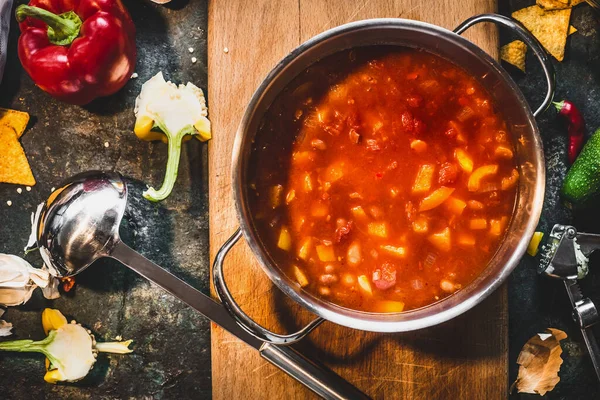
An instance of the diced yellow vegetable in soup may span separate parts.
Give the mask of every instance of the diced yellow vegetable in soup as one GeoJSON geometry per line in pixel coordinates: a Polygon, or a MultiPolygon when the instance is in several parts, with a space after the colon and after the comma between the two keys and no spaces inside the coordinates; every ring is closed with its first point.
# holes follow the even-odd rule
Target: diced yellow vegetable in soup
{"type": "Polygon", "coordinates": [[[367,276],[365,275],[360,275],[357,280],[360,288],[365,294],[372,295],[372,290],[371,285],[367,276]]]}
{"type": "Polygon", "coordinates": [[[292,202],[295,199],[296,195],[296,191],[293,189],[292,189],[287,193],[286,198],[286,204],[288,204],[292,202]]]}
{"type": "Polygon", "coordinates": [[[316,202],[312,204],[311,209],[311,215],[314,217],[324,217],[328,215],[329,211],[329,209],[327,205],[323,203],[319,202],[316,202]]]}
{"type": "Polygon", "coordinates": [[[444,203],[447,209],[452,213],[456,215],[461,215],[466,207],[466,202],[458,198],[454,197],[451,197],[444,203]]]}
{"type": "Polygon", "coordinates": [[[459,164],[461,168],[465,173],[470,174],[473,170],[473,166],[474,164],[472,158],[462,149],[459,148],[455,150],[455,158],[459,164]]]}
{"type": "Polygon", "coordinates": [[[426,151],[427,149],[427,144],[425,141],[419,140],[412,140],[410,144],[411,149],[418,153],[421,153],[426,151]]]}
{"type": "Polygon", "coordinates": [[[424,193],[430,190],[434,173],[435,171],[435,166],[428,164],[424,164],[420,166],[420,167],[412,187],[412,194],[419,194],[424,193]]]}
{"type": "Polygon", "coordinates": [[[293,163],[302,164],[307,164],[313,161],[315,156],[315,153],[311,151],[302,151],[300,152],[296,152],[292,154],[292,161],[293,163]]]}
{"type": "Polygon", "coordinates": [[[374,307],[374,311],[381,313],[398,313],[404,311],[404,303],[399,301],[385,300],[380,300],[375,303],[374,307]]]}
{"type": "Polygon", "coordinates": [[[337,181],[344,176],[345,162],[341,161],[332,164],[326,169],[323,175],[323,180],[327,182],[331,182],[332,183],[337,181]]]}
{"type": "Polygon", "coordinates": [[[312,243],[312,238],[310,237],[306,237],[302,242],[302,243],[298,251],[298,257],[301,259],[306,261],[309,257],[312,243]]]}
{"type": "Polygon", "coordinates": [[[484,204],[476,200],[469,200],[467,203],[468,207],[473,210],[482,210],[485,208],[484,204]]]}
{"type": "Polygon", "coordinates": [[[292,241],[291,236],[289,230],[286,226],[282,226],[281,228],[279,237],[278,242],[278,247],[284,250],[288,251],[290,250],[292,245],[292,241]]]}
{"type": "Polygon", "coordinates": [[[430,210],[437,207],[446,201],[456,189],[442,186],[434,191],[422,200],[420,204],[419,210],[420,212],[430,210]]]}
{"type": "Polygon", "coordinates": [[[367,220],[368,218],[365,211],[364,210],[361,206],[357,206],[350,209],[354,217],[359,220],[367,220]]]}
{"type": "Polygon", "coordinates": [[[483,218],[474,218],[469,221],[469,228],[473,230],[483,230],[487,228],[487,220],[483,218]]]}
{"type": "Polygon", "coordinates": [[[496,174],[498,170],[498,165],[492,164],[494,165],[485,165],[475,169],[469,178],[468,183],[468,191],[478,191],[481,187],[482,182],[485,178],[496,174]]]}
{"type": "Polygon", "coordinates": [[[383,238],[387,238],[388,236],[388,231],[387,224],[384,222],[373,222],[368,224],[368,233],[373,236],[375,236],[383,238]]]}
{"type": "Polygon", "coordinates": [[[458,113],[456,117],[457,121],[464,122],[470,119],[475,116],[475,112],[471,107],[467,106],[464,106],[458,113]]]}
{"type": "Polygon", "coordinates": [[[508,222],[508,216],[504,216],[499,219],[491,219],[490,222],[490,229],[489,233],[494,236],[498,236],[502,235],[505,229],[508,222]]]}
{"type": "Polygon", "coordinates": [[[451,235],[450,230],[447,226],[443,231],[433,234],[428,237],[428,241],[435,247],[439,250],[445,252],[450,251],[451,247],[451,235]]]}
{"type": "Polygon", "coordinates": [[[294,275],[297,281],[301,287],[306,287],[309,283],[307,276],[304,273],[298,266],[294,265],[293,268],[294,275]]]}
{"type": "Polygon", "coordinates": [[[347,254],[346,261],[350,266],[356,266],[360,264],[362,260],[362,255],[360,242],[356,240],[350,244],[347,250],[347,254]]]}
{"type": "Polygon", "coordinates": [[[501,182],[501,186],[502,190],[508,190],[514,187],[518,181],[519,177],[519,173],[516,169],[512,169],[510,177],[506,177],[502,178],[501,182]]]}
{"type": "Polygon", "coordinates": [[[499,147],[498,145],[494,151],[494,155],[496,159],[512,159],[513,157],[513,151],[508,147],[500,145],[499,147]]]}
{"type": "Polygon", "coordinates": [[[467,248],[476,246],[475,245],[476,241],[475,237],[471,234],[467,233],[461,233],[457,235],[457,244],[462,247],[467,248]]]}
{"type": "Polygon", "coordinates": [[[412,223],[413,232],[422,234],[427,233],[428,231],[429,226],[427,218],[423,216],[418,216],[412,223]]]}
{"type": "Polygon", "coordinates": [[[406,248],[402,247],[398,247],[389,245],[381,245],[380,248],[382,251],[392,256],[399,258],[404,258],[406,255],[406,248]]]}
{"type": "Polygon", "coordinates": [[[533,257],[537,255],[539,249],[539,245],[545,233],[541,232],[535,232],[533,235],[531,240],[528,246],[527,251],[528,254],[533,257]]]}
{"type": "Polygon", "coordinates": [[[306,192],[311,192],[313,189],[312,177],[311,176],[309,172],[305,173],[303,185],[305,193],[306,192]]]}
{"type": "Polygon", "coordinates": [[[335,253],[334,250],[333,246],[320,245],[316,245],[316,249],[319,260],[325,262],[329,262],[336,261],[335,253]]]}
{"type": "Polygon", "coordinates": [[[278,207],[281,203],[281,199],[283,192],[284,187],[280,184],[272,186],[270,192],[270,197],[271,207],[274,209],[278,207]]]}

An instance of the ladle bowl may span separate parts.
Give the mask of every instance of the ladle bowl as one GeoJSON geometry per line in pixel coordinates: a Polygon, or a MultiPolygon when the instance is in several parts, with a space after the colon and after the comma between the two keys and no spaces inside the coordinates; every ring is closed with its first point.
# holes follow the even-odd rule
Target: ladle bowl
{"type": "Polygon", "coordinates": [[[46,202],[39,216],[37,225],[38,247],[46,264],[56,277],[66,277],[78,274],[99,258],[110,256],[116,244],[120,243],[119,226],[125,211],[127,200],[127,187],[120,175],[113,172],[99,172],[91,171],[74,176],[53,192],[46,202]]]}

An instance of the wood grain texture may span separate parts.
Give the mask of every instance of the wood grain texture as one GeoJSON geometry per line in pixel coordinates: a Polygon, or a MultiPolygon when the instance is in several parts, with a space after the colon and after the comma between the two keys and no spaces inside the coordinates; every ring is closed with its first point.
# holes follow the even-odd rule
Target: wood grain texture
{"type": "MultiPolygon", "coordinates": [[[[209,4],[209,106],[214,135],[209,148],[209,174],[211,259],[237,226],[230,186],[231,152],[235,131],[252,93],[271,68],[292,49],[310,37],[332,27],[348,22],[367,18],[396,17],[422,20],[451,29],[463,20],[475,14],[495,11],[495,0],[404,0],[375,0],[358,2],[342,0],[220,0],[209,4]]],[[[323,362],[374,398],[411,399],[498,399],[507,397],[507,312],[506,291],[504,286],[475,309],[443,325],[417,332],[384,335],[357,331],[326,323],[298,347],[305,354],[323,362]]],[[[314,397],[310,392],[260,358],[258,353],[213,324],[212,335],[213,399],[305,399],[314,397]]],[[[280,293],[263,274],[246,244],[237,245],[227,258],[225,267],[228,283],[242,307],[261,324],[278,331],[291,331],[312,317],[280,293]]],[[[495,27],[481,26],[469,31],[466,36],[491,54],[496,56],[498,45],[495,27]]]]}

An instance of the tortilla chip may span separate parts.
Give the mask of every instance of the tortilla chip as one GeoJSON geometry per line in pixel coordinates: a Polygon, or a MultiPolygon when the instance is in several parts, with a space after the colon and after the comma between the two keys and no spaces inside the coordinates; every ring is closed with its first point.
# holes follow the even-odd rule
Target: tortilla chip
{"type": "Polygon", "coordinates": [[[574,26],[570,25],[569,27],[568,36],[569,36],[578,31],[574,26]]]}
{"type": "Polygon", "coordinates": [[[18,138],[22,136],[25,130],[30,118],[29,114],[25,112],[13,110],[8,109],[0,108],[0,126],[6,126],[14,130],[18,138]]]}
{"type": "Polygon", "coordinates": [[[523,42],[519,40],[514,40],[516,41],[511,42],[506,45],[501,47],[500,52],[500,59],[516,67],[525,72],[525,64],[527,48],[527,45],[523,42]]]}
{"type": "Polygon", "coordinates": [[[521,22],[540,42],[550,54],[551,54],[559,61],[563,61],[571,11],[571,9],[567,9],[551,11],[545,11],[537,5],[535,5],[517,11],[512,14],[512,17],[521,22]]]}
{"type": "Polygon", "coordinates": [[[36,183],[23,149],[20,144],[14,130],[6,126],[0,125],[0,182],[32,186],[36,183]]]}
{"type": "Polygon", "coordinates": [[[587,0],[571,0],[570,2],[570,6],[573,7],[574,7],[580,4],[585,2],[587,0]]]}
{"type": "Polygon", "coordinates": [[[536,4],[545,10],[556,10],[570,8],[570,5],[568,0],[565,1],[561,0],[536,0],[536,4]]]}

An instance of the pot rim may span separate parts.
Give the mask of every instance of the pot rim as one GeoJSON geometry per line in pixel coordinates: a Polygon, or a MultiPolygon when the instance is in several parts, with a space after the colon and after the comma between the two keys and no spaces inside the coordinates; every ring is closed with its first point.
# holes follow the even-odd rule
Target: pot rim
{"type": "MultiPolygon", "coordinates": [[[[479,47],[458,34],[444,28],[420,21],[390,18],[356,21],[333,28],[315,36],[299,46],[282,59],[268,74],[254,93],[245,111],[237,130],[232,152],[232,185],[237,217],[244,237],[263,270],[274,284],[283,292],[305,308],[321,317],[337,324],[361,330],[379,332],[393,332],[410,331],[436,325],[449,320],[467,311],[486,298],[501,285],[517,265],[525,252],[530,238],[534,232],[541,214],[545,191],[545,165],[542,145],[537,124],[530,108],[519,88],[499,63],[479,47]],[[255,116],[256,109],[271,86],[299,56],[323,42],[354,31],[389,28],[394,29],[401,28],[438,34],[449,41],[453,41],[477,57],[488,63],[510,88],[525,112],[533,144],[537,149],[538,156],[536,161],[533,198],[530,202],[531,207],[524,232],[504,266],[488,276],[483,276],[485,271],[477,278],[463,289],[437,302],[424,307],[395,314],[374,313],[348,309],[324,300],[296,287],[292,282],[270,259],[259,243],[258,236],[251,223],[250,211],[244,206],[245,200],[243,175],[244,171],[242,147],[250,123],[255,116]],[[462,292],[464,299],[448,307],[444,307],[450,299],[460,297],[462,292]],[[432,308],[438,308],[437,312],[419,316],[432,308]],[[352,316],[344,315],[340,311],[353,314],[352,316]]],[[[338,49],[330,54],[344,50],[338,49]]]]}

